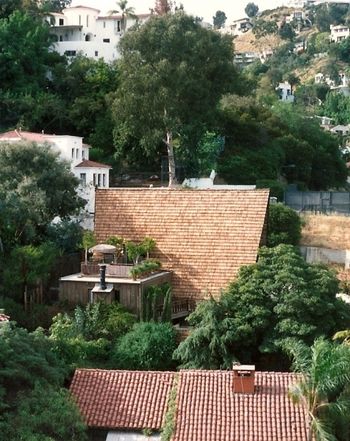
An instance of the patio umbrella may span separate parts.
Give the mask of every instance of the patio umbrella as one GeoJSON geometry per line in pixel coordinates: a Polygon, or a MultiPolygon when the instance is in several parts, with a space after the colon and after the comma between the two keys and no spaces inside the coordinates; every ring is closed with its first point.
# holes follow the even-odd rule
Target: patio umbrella
{"type": "Polygon", "coordinates": [[[94,252],[105,254],[112,254],[116,251],[116,247],[112,245],[106,244],[98,244],[89,249],[89,253],[90,252],[96,253],[94,252]]]}

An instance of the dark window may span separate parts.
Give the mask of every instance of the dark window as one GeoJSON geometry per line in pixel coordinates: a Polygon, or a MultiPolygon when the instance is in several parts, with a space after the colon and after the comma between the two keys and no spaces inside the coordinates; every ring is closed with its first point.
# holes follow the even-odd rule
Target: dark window
{"type": "Polygon", "coordinates": [[[104,41],[102,42],[106,43],[110,43],[110,39],[108,38],[106,38],[102,40],[104,41]]]}
{"type": "Polygon", "coordinates": [[[62,26],[64,25],[64,19],[60,18],[59,21],[59,25],[62,26]]]}
{"type": "Polygon", "coordinates": [[[98,54],[98,51],[95,51],[95,55],[97,58],[98,54]]]}
{"type": "Polygon", "coordinates": [[[67,50],[66,52],[65,50],[65,55],[68,56],[76,56],[76,51],[74,50],[67,50]]]}

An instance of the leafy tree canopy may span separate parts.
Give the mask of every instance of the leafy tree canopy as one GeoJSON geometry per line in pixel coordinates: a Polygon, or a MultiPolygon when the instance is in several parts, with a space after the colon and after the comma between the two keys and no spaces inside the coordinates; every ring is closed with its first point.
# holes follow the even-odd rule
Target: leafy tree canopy
{"type": "Polygon", "coordinates": [[[350,429],[349,415],[350,411],[349,389],[350,381],[350,348],[346,345],[338,345],[322,339],[317,339],[311,347],[295,342],[287,342],[286,349],[293,361],[293,368],[301,375],[301,379],[290,388],[290,395],[294,402],[303,406],[309,417],[310,425],[310,440],[313,434],[316,439],[322,441],[334,440],[345,441],[349,439],[350,429]]]}
{"type": "Polygon", "coordinates": [[[126,148],[130,148],[130,142],[138,140],[145,155],[153,155],[162,143],[167,149],[170,160],[170,169],[171,179],[175,179],[174,146],[173,139],[177,139],[180,144],[185,140],[192,148],[196,146],[202,134],[213,121],[217,104],[222,94],[238,86],[237,81],[238,76],[232,62],[233,58],[232,39],[227,36],[222,37],[218,33],[205,29],[192,17],[186,15],[181,11],[160,17],[152,17],[138,29],[129,31],[120,43],[122,58],[120,65],[120,84],[113,107],[115,120],[115,136],[117,156],[122,158],[126,148]]]}
{"type": "Polygon", "coordinates": [[[69,170],[69,165],[58,158],[58,154],[53,152],[49,146],[21,143],[0,143],[0,167],[2,171],[0,177],[0,234],[5,248],[14,243],[23,244],[32,243],[45,235],[47,227],[57,215],[63,219],[76,214],[85,202],[75,193],[79,182],[69,170]]]}
{"type": "Polygon", "coordinates": [[[246,5],[245,9],[245,13],[246,13],[248,17],[252,18],[256,16],[259,10],[259,6],[252,2],[250,2],[246,5]]]}
{"type": "Polygon", "coordinates": [[[282,243],[294,245],[298,245],[301,237],[301,231],[302,223],[300,217],[297,212],[281,203],[269,205],[268,239],[267,240],[268,246],[276,246],[282,243]]]}
{"type": "Polygon", "coordinates": [[[38,90],[45,85],[47,71],[55,56],[48,51],[51,44],[51,40],[49,32],[49,27],[39,19],[21,11],[16,11],[6,19],[0,19],[0,47],[7,49],[0,52],[0,93],[8,90],[19,93],[30,93],[38,90]],[[16,38],[12,38],[15,34],[16,38]]]}
{"type": "Polygon", "coordinates": [[[67,368],[59,357],[53,352],[51,343],[41,330],[31,333],[8,324],[0,328],[0,428],[3,438],[15,441],[26,439],[36,441],[64,441],[68,440],[81,441],[85,440],[85,428],[77,409],[68,394],[61,386],[67,373],[67,368]]]}
{"type": "Polygon", "coordinates": [[[172,354],[176,346],[176,335],[173,325],[168,323],[143,322],[135,324],[132,331],[126,334],[117,341],[112,356],[112,362],[114,367],[125,369],[148,370],[165,370],[173,368],[172,354]]]}
{"type": "Polygon", "coordinates": [[[338,329],[343,329],[350,318],[350,307],[335,297],[338,291],[338,282],[333,272],[321,266],[307,264],[297,251],[290,245],[280,245],[274,248],[261,248],[258,263],[241,268],[237,280],[231,284],[218,301],[212,299],[201,303],[189,318],[189,323],[195,327],[189,337],[181,343],[175,352],[175,356],[185,367],[208,368],[229,368],[236,356],[243,363],[254,361],[267,363],[267,367],[280,368],[283,360],[283,346],[288,339],[311,344],[315,338],[323,335],[330,336],[338,329]]]}
{"type": "Polygon", "coordinates": [[[213,15],[213,24],[215,29],[219,29],[224,27],[227,19],[226,15],[224,11],[219,10],[217,11],[216,12],[214,17],[213,15]]]}

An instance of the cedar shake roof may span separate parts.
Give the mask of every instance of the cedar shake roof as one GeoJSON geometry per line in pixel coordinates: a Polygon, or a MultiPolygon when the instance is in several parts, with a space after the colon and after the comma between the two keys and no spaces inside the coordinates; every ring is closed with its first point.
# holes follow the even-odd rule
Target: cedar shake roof
{"type": "Polygon", "coordinates": [[[85,160],[74,167],[78,168],[76,167],[88,168],[92,167],[93,168],[107,168],[111,169],[112,167],[108,165],[101,163],[89,160],[85,160]]]}
{"type": "Polygon", "coordinates": [[[131,429],[141,431],[145,428],[161,429],[167,407],[171,387],[176,386],[176,413],[175,430],[171,441],[307,441],[307,417],[302,407],[294,405],[288,396],[288,387],[297,380],[296,374],[273,372],[255,372],[255,394],[241,394],[233,392],[233,371],[202,371],[158,372],[112,371],[78,369],[75,373],[70,389],[88,426],[103,429],[131,429]],[[174,380],[177,374],[179,383],[175,386],[174,380]]]}
{"type": "Polygon", "coordinates": [[[205,190],[157,188],[147,189],[97,189],[96,194],[95,217],[95,233],[99,242],[103,242],[111,235],[121,236],[129,240],[138,241],[148,236],[154,238],[158,246],[151,256],[161,260],[164,269],[173,271],[172,285],[175,297],[202,300],[208,293],[219,295],[220,290],[235,278],[240,267],[247,264],[255,263],[259,246],[264,240],[266,225],[266,217],[269,198],[269,190],[205,190]]]}
{"type": "Polygon", "coordinates": [[[125,429],[141,429],[148,428],[161,429],[166,409],[168,396],[172,386],[175,374],[174,372],[149,372],[102,370],[76,369],[70,388],[70,390],[88,426],[98,428],[112,429],[116,428],[125,429]]]}

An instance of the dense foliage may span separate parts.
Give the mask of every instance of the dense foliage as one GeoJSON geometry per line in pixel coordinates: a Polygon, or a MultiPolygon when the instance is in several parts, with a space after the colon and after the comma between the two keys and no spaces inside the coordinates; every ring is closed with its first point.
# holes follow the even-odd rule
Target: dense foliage
{"type": "Polygon", "coordinates": [[[195,148],[203,133],[214,121],[216,105],[222,94],[236,88],[237,74],[232,62],[233,55],[231,38],[203,28],[195,19],[180,12],[151,18],[139,29],[130,30],[121,41],[120,48],[122,55],[120,66],[120,81],[114,105],[116,153],[120,158],[138,154],[134,147],[136,138],[140,149],[148,155],[154,155],[167,148],[171,178],[175,180],[174,143],[179,144],[188,162],[194,166],[196,161],[195,148]]]}
{"type": "Polygon", "coordinates": [[[0,179],[0,235],[5,252],[10,250],[14,244],[34,244],[40,242],[45,236],[47,228],[57,215],[64,219],[77,213],[85,202],[75,193],[79,182],[70,171],[69,165],[58,158],[58,154],[53,152],[48,146],[39,146],[35,144],[19,143],[12,144],[0,143],[0,166],[1,170],[0,179]]]}
{"type": "Polygon", "coordinates": [[[338,345],[322,339],[317,339],[311,347],[291,342],[286,345],[286,350],[292,358],[295,371],[301,374],[301,380],[290,388],[290,395],[294,402],[302,405],[309,416],[310,424],[310,431],[318,441],[334,440],[347,441],[350,435],[350,422],[349,418],[350,410],[350,348],[346,345],[338,345]]]}
{"type": "Polygon", "coordinates": [[[116,344],[112,356],[112,362],[113,366],[123,369],[148,370],[168,370],[173,368],[174,364],[172,360],[172,354],[176,347],[176,336],[174,328],[170,323],[143,322],[135,324],[132,331],[123,336],[116,344]]]}
{"type": "Polygon", "coordinates": [[[267,243],[271,248],[282,243],[294,245],[298,245],[301,237],[301,232],[302,222],[297,212],[287,206],[280,203],[269,205],[268,228],[267,243]]]}
{"type": "Polygon", "coordinates": [[[175,352],[177,358],[186,367],[211,368],[230,367],[231,362],[236,358],[243,362],[259,361],[269,367],[279,368],[283,367],[283,346],[288,339],[304,342],[311,345],[314,339],[322,335],[331,336],[336,330],[343,329],[350,319],[350,307],[335,297],[338,291],[338,282],[333,272],[322,266],[308,264],[291,245],[280,245],[274,248],[261,248],[258,263],[241,268],[237,280],[231,284],[218,301],[212,299],[202,302],[189,318],[189,323],[195,327],[190,335],[175,352]]]}
{"type": "Polygon", "coordinates": [[[36,441],[63,441],[70,440],[79,441],[85,440],[85,427],[76,408],[66,390],[62,388],[63,382],[67,373],[66,367],[62,361],[54,352],[51,344],[47,337],[39,330],[29,333],[23,329],[8,325],[2,325],[0,329],[0,428],[3,439],[18,441],[25,439],[36,441]]]}

